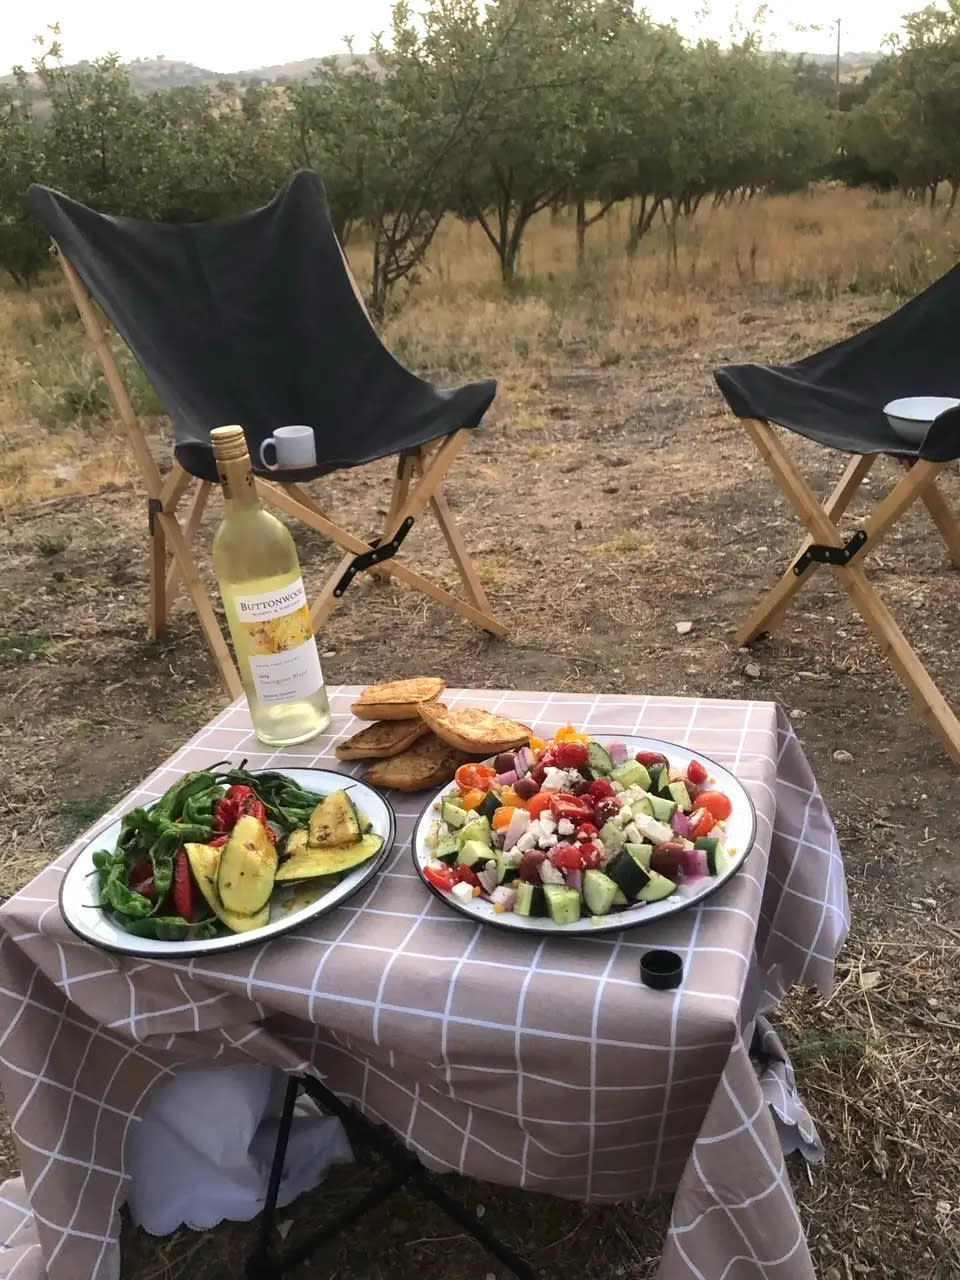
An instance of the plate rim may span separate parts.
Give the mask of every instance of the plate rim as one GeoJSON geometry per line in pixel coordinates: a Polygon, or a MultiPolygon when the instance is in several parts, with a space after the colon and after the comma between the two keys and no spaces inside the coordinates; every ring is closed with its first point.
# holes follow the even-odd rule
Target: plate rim
{"type": "MultiPolygon", "coordinates": [[[[432,794],[417,816],[411,837],[410,850],[415,869],[421,881],[434,896],[448,907],[478,925],[499,929],[520,937],[596,937],[617,933],[670,919],[685,910],[698,906],[727,884],[745,864],[756,844],[758,824],[756,807],[747,789],[731,770],[710,756],[677,743],[633,733],[618,736],[602,733],[600,737],[614,741],[635,740],[686,752],[732,776],[741,789],[749,807],[750,819],[750,836],[743,857],[721,877],[712,877],[716,882],[695,898],[686,898],[675,906],[646,919],[641,911],[635,920],[619,924],[593,925],[590,918],[578,920],[575,927],[567,926],[550,929],[521,929],[509,923],[501,916],[480,914],[466,907],[450,894],[443,892],[427,880],[417,855],[417,834],[426,815],[437,799],[451,784],[447,783],[432,794]]],[[[591,739],[600,742],[601,738],[591,739]]]]}
{"type": "MultiPolygon", "coordinates": [[[[175,952],[158,952],[108,943],[81,930],[64,908],[64,891],[71,871],[92,845],[124,817],[125,813],[118,815],[113,821],[89,838],[71,859],[63,873],[57,899],[60,916],[72,933],[86,944],[113,955],[129,956],[166,963],[206,956],[228,955],[248,947],[265,944],[284,936],[334,910],[348,901],[369,882],[395,845],[397,822],[393,806],[380,789],[351,774],[341,774],[337,770],[318,767],[287,767],[279,766],[248,770],[254,776],[264,773],[310,773],[335,774],[367,789],[381,800],[388,816],[388,831],[382,848],[369,862],[359,880],[345,897],[308,915],[292,919],[282,928],[264,937],[262,929],[234,936],[236,940],[211,950],[207,944],[212,941],[227,941],[229,937],[199,941],[168,944],[178,948],[175,952]]],[[[103,909],[97,904],[90,904],[102,913],[103,909]]],[[[136,935],[130,934],[131,941],[137,942],[136,935]]]]}

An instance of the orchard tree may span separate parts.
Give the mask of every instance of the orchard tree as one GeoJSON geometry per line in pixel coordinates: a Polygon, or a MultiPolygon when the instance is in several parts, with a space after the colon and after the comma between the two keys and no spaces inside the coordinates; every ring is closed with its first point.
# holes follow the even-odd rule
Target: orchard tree
{"type": "Polygon", "coordinates": [[[47,259],[46,239],[30,213],[25,198],[26,187],[43,171],[41,138],[24,91],[27,83],[25,73],[18,68],[12,84],[0,85],[0,255],[0,265],[20,287],[28,287],[38,275],[47,259]]]}
{"type": "Polygon", "coordinates": [[[592,140],[610,117],[605,107],[597,106],[604,93],[603,77],[608,58],[598,53],[598,43],[614,38],[622,7],[597,0],[492,0],[481,17],[475,13],[462,27],[461,39],[450,44],[450,81],[460,102],[479,64],[487,68],[482,105],[472,115],[472,128],[468,140],[470,162],[460,176],[454,209],[462,216],[478,223],[497,254],[503,282],[513,283],[522,240],[531,219],[540,211],[560,203],[578,181],[592,140]]]}

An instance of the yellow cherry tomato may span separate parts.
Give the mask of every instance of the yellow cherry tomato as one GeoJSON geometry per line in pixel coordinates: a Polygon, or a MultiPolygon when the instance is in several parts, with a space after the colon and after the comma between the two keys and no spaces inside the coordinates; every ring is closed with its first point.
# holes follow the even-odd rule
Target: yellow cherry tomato
{"type": "Polygon", "coordinates": [[[469,811],[478,809],[483,803],[487,794],[483,789],[477,788],[473,788],[464,793],[462,802],[463,808],[469,811]]]}
{"type": "Polygon", "coordinates": [[[588,734],[577,731],[571,724],[567,724],[556,733],[554,740],[556,742],[580,742],[588,745],[591,739],[588,734]]]}
{"type": "Polygon", "coordinates": [[[507,805],[502,805],[494,811],[491,821],[491,828],[496,831],[505,830],[510,824],[515,812],[515,807],[507,805]]]}

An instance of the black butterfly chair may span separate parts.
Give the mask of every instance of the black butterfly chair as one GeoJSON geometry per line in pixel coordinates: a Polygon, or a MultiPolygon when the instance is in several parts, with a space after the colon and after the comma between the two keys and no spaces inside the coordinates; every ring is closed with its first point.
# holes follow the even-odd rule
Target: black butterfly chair
{"type": "Polygon", "coordinates": [[[330,615],[356,573],[364,570],[393,576],[495,634],[503,634],[442,493],[443,479],[494,399],[497,384],[491,379],[444,391],[410,373],[386,350],[371,323],[330,222],[322,181],[311,171],[299,171],[267,206],[241,216],[203,223],[171,224],[102,215],[56,191],[35,184],[28,192],[32,208],[54,240],[70,290],[119,412],[147,491],[151,556],[151,636],[163,633],[175,591],[184,582],[231,696],[243,691],[190,548],[217,473],[208,434],[216,426],[238,422],[245,427],[262,498],[329,537],[346,552],[312,608],[318,626],[330,615]],[[336,524],[301,486],[304,481],[392,455],[399,461],[383,537],[370,543],[336,524]],[[176,440],[174,468],[162,479],[127,392],[91,296],[118,330],[147,374],[172,420],[176,440]],[[464,601],[392,557],[429,503],[470,598],[464,601]],[[260,445],[278,426],[305,423],[315,430],[317,466],[284,471],[264,470],[259,463],[260,445]],[[193,483],[199,483],[183,524],[176,509],[193,483]]]}
{"type": "Polygon", "coordinates": [[[742,646],[775,627],[793,598],[821,565],[830,565],[952,759],[960,763],[960,723],[863,571],[862,562],[916,500],[922,500],[945,542],[953,564],[960,568],[960,525],[936,483],[937,475],[960,456],[960,409],[950,409],[934,420],[921,444],[909,444],[892,429],[882,409],[896,398],[924,395],[960,398],[960,270],[958,266],[891,316],[846,341],[788,366],[729,365],[714,371],[719,388],[749,434],[809,533],[793,564],[736,633],[736,642],[742,646]],[[821,505],[771,424],[776,424],[829,447],[854,455],[834,490],[821,505]],[[907,471],[851,538],[844,540],[837,523],[881,453],[891,456],[907,471]]]}

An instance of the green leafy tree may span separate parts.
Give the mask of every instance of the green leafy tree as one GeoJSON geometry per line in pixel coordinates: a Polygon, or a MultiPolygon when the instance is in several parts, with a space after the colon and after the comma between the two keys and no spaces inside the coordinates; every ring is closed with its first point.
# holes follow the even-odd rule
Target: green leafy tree
{"type": "Polygon", "coordinates": [[[532,218],[540,211],[558,204],[577,182],[590,146],[609,115],[595,105],[602,96],[605,59],[597,54],[598,41],[609,40],[618,23],[617,7],[598,0],[492,0],[483,14],[462,25],[460,41],[450,43],[450,82],[456,86],[471,82],[470,68],[486,66],[485,105],[474,114],[472,135],[468,139],[470,163],[460,178],[454,208],[463,217],[477,221],[498,256],[503,282],[512,283],[524,234],[532,218]]]}
{"type": "Polygon", "coordinates": [[[18,70],[12,84],[0,86],[0,256],[0,265],[20,287],[27,287],[36,279],[47,259],[45,238],[29,212],[25,198],[26,187],[43,171],[42,139],[25,92],[27,82],[23,70],[18,70]]]}

